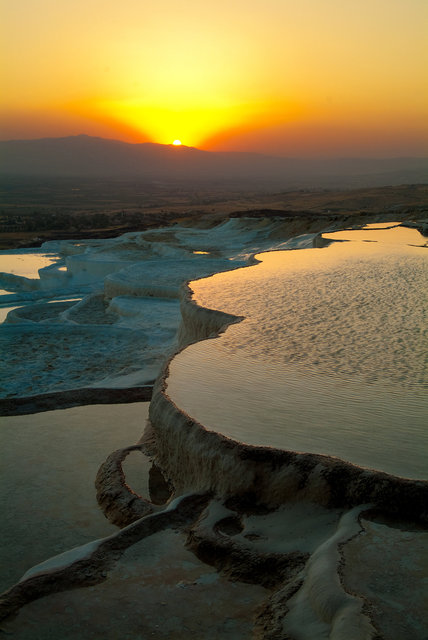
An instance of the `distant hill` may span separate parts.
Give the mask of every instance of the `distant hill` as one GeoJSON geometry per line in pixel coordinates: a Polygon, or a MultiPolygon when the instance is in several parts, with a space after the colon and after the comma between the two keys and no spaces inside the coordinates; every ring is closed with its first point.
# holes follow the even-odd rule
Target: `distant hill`
{"type": "Polygon", "coordinates": [[[186,146],[177,147],[150,143],[134,144],[82,135],[68,137],[24,140],[0,141],[0,175],[5,176],[42,177],[75,177],[125,179],[134,178],[159,181],[214,182],[219,180],[254,186],[268,185],[277,187],[306,186],[346,187],[408,184],[428,182],[428,158],[391,158],[387,159],[343,158],[282,158],[253,153],[221,152],[209,152],[186,146]]]}

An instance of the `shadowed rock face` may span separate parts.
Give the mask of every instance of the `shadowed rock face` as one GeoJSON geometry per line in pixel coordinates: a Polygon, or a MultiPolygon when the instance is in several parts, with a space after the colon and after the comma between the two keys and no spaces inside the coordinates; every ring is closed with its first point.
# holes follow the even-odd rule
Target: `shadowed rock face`
{"type": "MultiPolygon", "coordinates": [[[[401,640],[401,633],[423,640],[426,622],[422,600],[419,595],[426,574],[420,555],[421,548],[428,543],[427,524],[428,482],[409,480],[362,468],[331,457],[244,445],[207,430],[179,409],[167,395],[167,369],[155,386],[150,412],[156,460],[179,493],[193,487],[215,494],[222,507],[212,502],[203,516],[190,529],[188,544],[198,557],[231,579],[261,584],[271,591],[254,618],[253,637],[274,640],[280,638],[312,640],[327,637],[360,640],[401,640]],[[386,523],[383,529],[382,553],[388,558],[393,556],[397,537],[408,549],[410,566],[403,561],[386,572],[383,568],[381,589],[372,585],[371,568],[378,553],[377,523],[386,523]],[[323,541],[307,545],[284,514],[302,505],[306,506],[314,521],[302,524],[306,536],[312,530],[323,532],[323,541]],[[390,597],[396,581],[403,582],[415,591],[411,616],[406,615],[404,602],[390,597]],[[277,551],[274,520],[281,511],[282,519],[279,528],[282,548],[277,551]],[[329,515],[330,521],[325,529],[319,508],[329,515]],[[367,557],[369,566],[363,570],[358,568],[362,556],[367,557]],[[390,605],[402,611],[401,616],[390,610],[390,605]],[[269,523],[269,532],[263,529],[261,522],[269,523]],[[284,540],[291,542],[291,548],[285,549],[284,540]],[[396,625],[386,622],[392,615],[396,625]]],[[[305,521],[300,512],[297,517],[299,524],[305,521]]]]}
{"type": "Polygon", "coordinates": [[[91,388],[62,391],[25,397],[0,399],[0,415],[4,416],[23,415],[82,405],[142,402],[150,400],[152,393],[152,386],[147,385],[142,387],[136,387],[125,389],[105,389],[99,388],[95,389],[91,388]]]}
{"type": "Polygon", "coordinates": [[[264,504],[277,505],[296,500],[309,500],[325,506],[349,508],[359,504],[370,503],[388,513],[426,522],[427,518],[428,482],[409,480],[362,468],[340,460],[326,456],[283,451],[262,447],[254,447],[233,441],[215,432],[209,432],[179,409],[167,395],[165,379],[161,379],[156,383],[150,409],[150,418],[156,437],[156,458],[159,464],[178,492],[188,491],[190,487],[212,492],[222,497],[252,495],[256,501],[264,504]]]}
{"type": "MultiPolygon", "coordinates": [[[[407,575],[405,567],[392,568],[382,576],[382,587],[373,599],[368,576],[359,569],[361,554],[365,554],[372,564],[379,553],[370,537],[379,525],[383,528],[382,553],[393,554],[398,539],[412,547],[413,559],[417,559],[427,534],[421,530],[400,524],[377,525],[380,516],[364,506],[344,510],[321,506],[309,501],[292,502],[274,510],[257,506],[253,496],[233,497],[227,501],[215,500],[207,493],[182,496],[167,507],[137,520],[117,533],[66,553],[30,570],[20,582],[0,597],[0,618],[7,633],[17,633],[26,640],[32,637],[28,630],[37,631],[45,627],[54,610],[60,606],[49,626],[59,634],[66,625],[69,639],[82,632],[80,617],[70,618],[70,611],[76,609],[97,615],[99,602],[110,603],[109,627],[105,637],[113,640],[118,625],[126,624],[128,632],[152,634],[163,623],[159,603],[151,603],[150,593],[157,593],[167,614],[173,608],[181,588],[192,588],[178,597],[183,612],[174,611],[177,627],[173,637],[186,638],[178,620],[188,620],[186,614],[199,599],[207,597],[206,585],[212,584],[214,601],[220,602],[226,588],[224,578],[236,585],[232,599],[233,607],[228,616],[237,624],[240,617],[238,602],[242,596],[252,603],[251,610],[245,608],[246,630],[222,629],[221,637],[227,639],[249,637],[266,640],[334,637],[340,640],[401,639],[400,630],[417,631],[412,637],[422,640],[423,620],[420,597],[413,606],[413,617],[417,623],[400,621],[398,634],[383,619],[387,616],[391,598],[390,591],[396,577],[407,575]],[[146,593],[144,611],[155,618],[135,620],[128,609],[130,603],[138,611],[141,606],[141,595],[146,593]],[[182,559],[185,539],[187,546],[206,565],[212,565],[218,573],[210,573],[189,556],[182,559]],[[258,585],[258,591],[245,590],[236,583],[258,585]],[[123,593],[129,605],[120,605],[120,624],[116,614],[123,593]],[[159,542],[166,539],[168,543],[159,557],[159,542]],[[193,582],[178,580],[192,576],[193,582]],[[175,541],[167,532],[175,531],[175,541]],[[29,604],[43,595],[43,600],[29,604]],[[19,612],[15,621],[10,615],[19,612]],[[116,604],[110,601],[113,592],[116,604]]],[[[199,619],[200,607],[191,620],[203,626],[209,619],[199,619]]],[[[221,623],[223,611],[214,610],[217,622],[211,621],[210,625],[221,623]]],[[[421,587],[421,576],[412,572],[415,588],[421,587]]],[[[89,626],[85,631],[85,637],[96,638],[89,626]]]]}

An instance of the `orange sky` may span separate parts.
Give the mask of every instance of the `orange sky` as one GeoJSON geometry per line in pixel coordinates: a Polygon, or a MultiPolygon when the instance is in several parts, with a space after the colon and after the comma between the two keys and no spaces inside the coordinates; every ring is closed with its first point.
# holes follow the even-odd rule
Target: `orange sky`
{"type": "Polygon", "coordinates": [[[428,155],[428,4],[427,0],[307,0],[216,0],[216,4],[194,0],[122,0],[75,0],[66,3],[55,0],[23,0],[5,3],[1,11],[1,139],[33,138],[84,133],[134,142],[150,141],[169,144],[178,138],[185,144],[211,150],[251,150],[279,155],[428,155]]]}

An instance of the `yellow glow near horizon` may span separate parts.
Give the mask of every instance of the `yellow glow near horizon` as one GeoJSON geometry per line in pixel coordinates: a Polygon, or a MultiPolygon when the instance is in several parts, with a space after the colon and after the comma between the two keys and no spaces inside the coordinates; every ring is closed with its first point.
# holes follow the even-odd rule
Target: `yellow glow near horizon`
{"type": "Polygon", "coordinates": [[[340,0],[300,0],[299,4],[280,0],[253,0],[250,8],[244,0],[218,0],[214,8],[197,0],[159,0],[155,5],[127,0],[126,11],[112,0],[75,0],[72,5],[51,0],[27,0],[25,13],[19,3],[6,3],[3,9],[1,52],[6,63],[1,71],[2,99],[2,139],[85,133],[137,142],[148,141],[170,144],[178,134],[188,145],[211,149],[245,149],[281,153],[319,153],[327,150],[403,154],[428,152],[428,86],[420,80],[425,77],[428,60],[425,34],[428,21],[428,3],[424,0],[360,0],[358,5],[340,0]]]}
{"type": "Polygon", "coordinates": [[[174,140],[172,144],[175,146],[181,146],[182,144],[183,143],[179,140],[178,139],[174,140]]]}
{"type": "Polygon", "coordinates": [[[283,106],[253,103],[249,105],[233,104],[222,104],[218,101],[208,102],[201,99],[188,104],[182,101],[181,108],[171,100],[165,100],[164,106],[160,106],[142,101],[130,100],[93,101],[70,103],[66,107],[70,114],[83,117],[84,114],[89,114],[94,121],[116,123],[118,128],[124,123],[141,139],[168,145],[174,139],[178,130],[188,146],[204,146],[205,141],[214,137],[219,130],[242,127],[249,129],[256,122],[260,126],[276,124],[284,117],[291,117],[298,109],[287,105],[283,106]],[[266,112],[270,115],[266,120],[266,112]]]}

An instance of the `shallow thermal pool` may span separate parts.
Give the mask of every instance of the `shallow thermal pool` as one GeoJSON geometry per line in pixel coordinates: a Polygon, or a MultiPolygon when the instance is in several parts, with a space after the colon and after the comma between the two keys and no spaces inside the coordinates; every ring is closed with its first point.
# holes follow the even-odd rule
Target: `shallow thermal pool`
{"type": "Polygon", "coordinates": [[[416,231],[399,227],[390,231],[369,229],[328,234],[328,238],[342,240],[322,249],[306,249],[258,254],[261,264],[193,282],[190,286],[199,305],[243,316],[246,320],[230,326],[220,337],[193,344],[176,356],[171,363],[167,393],[178,406],[206,427],[247,443],[339,456],[357,464],[412,478],[427,477],[428,430],[427,371],[426,361],[428,253],[423,236],[416,231]]]}
{"type": "Polygon", "coordinates": [[[38,278],[38,273],[39,269],[49,266],[59,259],[57,254],[50,254],[40,251],[38,252],[33,249],[24,249],[9,252],[7,251],[0,251],[0,272],[11,273],[15,275],[30,278],[38,278]]]}
{"type": "MultiPolygon", "coordinates": [[[[50,254],[32,249],[23,249],[12,251],[0,251],[0,273],[5,273],[28,278],[39,278],[39,269],[49,266],[56,262],[60,257],[55,254],[50,254]]],[[[4,322],[8,312],[21,305],[6,306],[2,306],[3,300],[9,300],[2,296],[9,296],[14,289],[5,290],[0,288],[0,323],[4,322]]]]}

